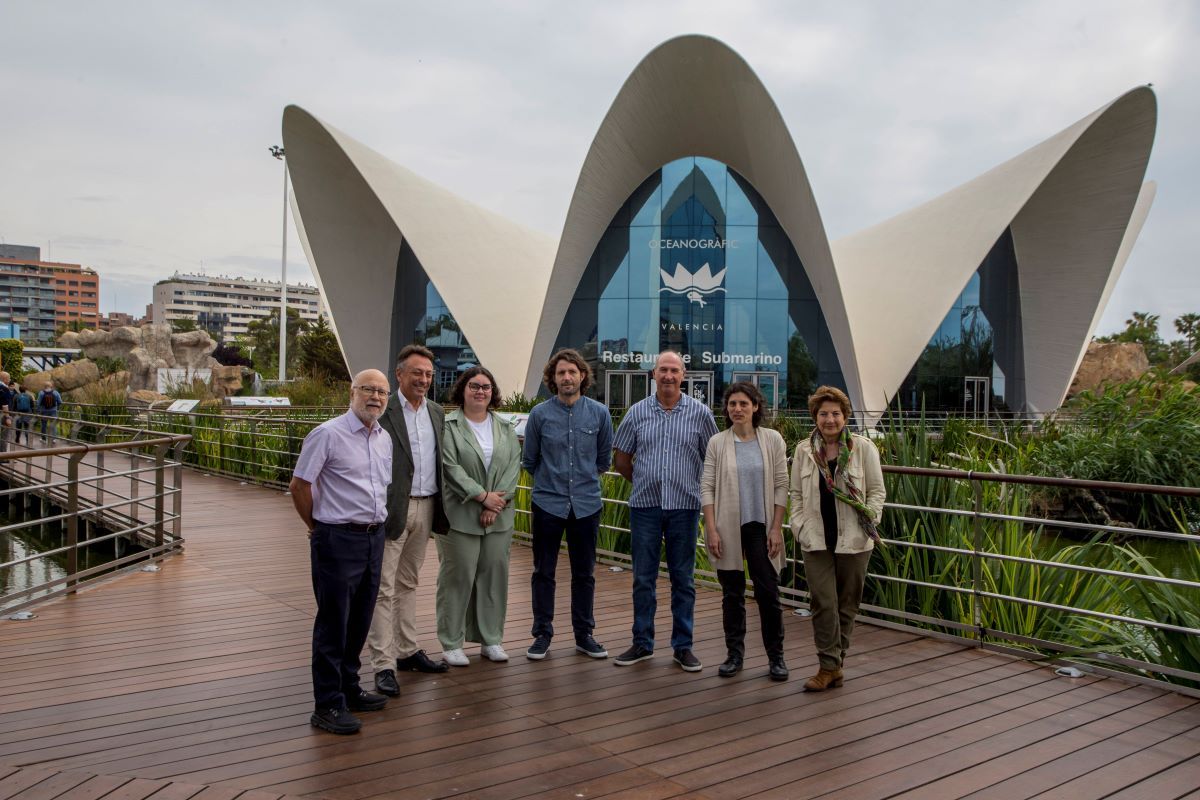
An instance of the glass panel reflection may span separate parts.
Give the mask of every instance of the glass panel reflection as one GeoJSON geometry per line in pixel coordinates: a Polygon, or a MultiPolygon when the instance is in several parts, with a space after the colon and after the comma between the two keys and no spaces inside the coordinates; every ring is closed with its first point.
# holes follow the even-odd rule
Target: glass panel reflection
{"type": "MultiPolygon", "coordinates": [[[[615,373],[648,368],[653,355],[666,348],[680,350],[699,391],[718,399],[735,372],[754,376],[782,408],[805,408],[808,395],[821,379],[845,387],[823,316],[799,257],[762,198],[746,180],[719,162],[694,156],[666,164],[641,184],[614,218],[588,264],[585,274],[555,342],[557,347],[570,346],[582,351],[600,377],[609,373],[636,395],[632,374],[615,373]]],[[[601,396],[610,383],[598,378],[596,393],[601,396]]]]}

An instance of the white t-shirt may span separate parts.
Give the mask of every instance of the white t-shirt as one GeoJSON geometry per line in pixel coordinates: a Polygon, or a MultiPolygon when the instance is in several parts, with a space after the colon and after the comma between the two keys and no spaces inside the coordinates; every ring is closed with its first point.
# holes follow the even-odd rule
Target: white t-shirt
{"type": "Polygon", "coordinates": [[[490,413],[484,421],[477,423],[467,419],[467,420],[483,453],[483,457],[485,469],[490,469],[494,445],[493,442],[493,423],[490,413]]]}

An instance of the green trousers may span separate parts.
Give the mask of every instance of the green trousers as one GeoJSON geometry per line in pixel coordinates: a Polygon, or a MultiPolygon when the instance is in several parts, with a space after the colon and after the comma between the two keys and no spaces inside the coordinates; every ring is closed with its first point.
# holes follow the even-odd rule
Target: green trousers
{"type": "Polygon", "coordinates": [[[840,669],[850,645],[850,639],[861,600],[871,553],[839,554],[824,550],[803,552],[804,570],[810,594],[814,639],[820,666],[830,671],[840,669]]]}
{"type": "Polygon", "coordinates": [[[486,645],[498,645],[502,642],[507,609],[509,566],[509,553],[512,531],[495,532],[479,535],[450,530],[447,534],[434,536],[440,563],[436,597],[436,614],[438,638],[444,650],[463,648],[465,640],[486,645]]]}

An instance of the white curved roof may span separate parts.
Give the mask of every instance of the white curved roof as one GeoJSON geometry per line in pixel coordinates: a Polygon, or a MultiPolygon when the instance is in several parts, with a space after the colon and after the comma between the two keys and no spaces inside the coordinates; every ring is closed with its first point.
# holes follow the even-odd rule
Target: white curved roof
{"type": "Polygon", "coordinates": [[[283,126],[299,231],[352,371],[386,364],[391,337],[380,324],[391,319],[399,248],[406,240],[483,363],[493,370],[501,386],[536,393],[541,373],[593,251],[623,203],[652,172],[681,157],[702,156],[720,160],[746,178],[766,202],[793,243],[819,301],[855,408],[884,409],[968,281],[1006,228],[1012,232],[1018,264],[1026,398],[1031,411],[1058,407],[1153,199],[1153,186],[1141,186],[1157,120],[1153,92],[1137,88],[1049,139],[954,190],[830,246],[799,154],[776,105],[746,62],[726,45],[707,36],[683,36],[660,45],[639,63],[616,96],[585,158],[558,242],[464,201],[394,163],[294,105],[285,109],[283,126]]]}
{"type": "Polygon", "coordinates": [[[852,331],[845,321],[841,287],[831,258],[827,237],[803,164],[780,112],[758,77],[738,54],[715,38],[692,35],[666,41],[645,57],[622,86],[600,126],[582,166],[564,226],[529,368],[533,388],[552,347],[570,302],[597,244],[623,203],[646,178],[667,163],[687,156],[704,156],[723,162],[748,180],[766,202],[795,247],[824,312],[852,399],[859,393],[852,331]]]}
{"type": "Polygon", "coordinates": [[[324,293],[351,373],[370,367],[392,371],[388,363],[397,263],[402,241],[406,240],[482,363],[493,372],[505,392],[521,389],[554,250],[553,238],[525,228],[470,203],[410,172],[298,107],[289,105],[284,112],[283,133],[302,241],[318,282],[324,293]]]}
{"type": "Polygon", "coordinates": [[[1059,407],[1132,242],[1122,247],[1132,216],[1134,237],[1144,219],[1153,193],[1149,191],[1134,215],[1155,129],[1155,98],[1150,88],[1137,88],[1038,145],[973,180],[925,204],[834,243],[834,259],[846,289],[846,318],[861,343],[858,354],[866,409],[884,409],[966,284],[1004,230],[1011,227],[1018,266],[1027,404],[1032,412],[1059,407]]]}

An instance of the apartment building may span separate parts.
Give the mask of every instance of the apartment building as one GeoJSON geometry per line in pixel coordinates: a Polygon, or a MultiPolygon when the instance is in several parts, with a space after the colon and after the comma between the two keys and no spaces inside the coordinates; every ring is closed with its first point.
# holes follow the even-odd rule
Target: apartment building
{"type": "MultiPolygon", "coordinates": [[[[227,342],[247,332],[247,326],[252,320],[265,318],[280,307],[280,282],[274,281],[175,273],[171,278],[160,281],[154,286],[152,320],[157,323],[188,319],[221,342],[227,342]]],[[[303,320],[313,322],[325,312],[322,298],[317,287],[300,284],[289,284],[287,290],[287,307],[298,311],[303,320]]]]}
{"type": "Polygon", "coordinates": [[[95,270],[76,264],[42,261],[40,248],[20,245],[0,245],[0,324],[15,324],[20,326],[22,340],[29,343],[50,343],[54,341],[57,325],[78,320],[93,328],[99,321],[99,279],[95,270]]]}

